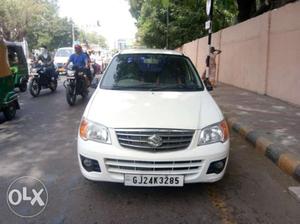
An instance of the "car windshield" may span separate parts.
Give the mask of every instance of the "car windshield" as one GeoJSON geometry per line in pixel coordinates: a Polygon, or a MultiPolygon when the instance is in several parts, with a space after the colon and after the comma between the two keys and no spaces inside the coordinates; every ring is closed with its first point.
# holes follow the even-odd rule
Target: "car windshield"
{"type": "Polygon", "coordinates": [[[55,56],[58,57],[68,57],[73,53],[73,49],[71,48],[69,49],[58,49],[58,51],[57,51],[55,56]]]}
{"type": "Polygon", "coordinates": [[[105,89],[128,90],[174,91],[199,91],[203,90],[203,86],[199,78],[199,76],[191,62],[186,57],[174,55],[159,54],[121,54],[114,57],[114,58],[105,74],[101,83],[100,88],[105,89]]]}

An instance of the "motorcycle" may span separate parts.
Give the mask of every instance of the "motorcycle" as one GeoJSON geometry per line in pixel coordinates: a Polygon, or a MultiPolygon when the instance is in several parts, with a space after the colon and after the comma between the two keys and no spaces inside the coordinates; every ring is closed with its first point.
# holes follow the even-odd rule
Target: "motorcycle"
{"type": "Polygon", "coordinates": [[[66,79],[63,84],[66,89],[66,97],[67,103],[71,106],[75,105],[76,101],[77,95],[81,95],[84,100],[88,95],[88,91],[89,83],[88,78],[86,74],[86,69],[73,66],[73,68],[67,70],[67,74],[66,79]]]}
{"type": "Polygon", "coordinates": [[[58,83],[57,82],[57,75],[55,74],[49,74],[48,66],[47,66],[43,64],[36,64],[38,65],[34,65],[31,71],[31,78],[29,84],[29,88],[30,92],[33,97],[37,97],[40,93],[41,89],[45,89],[49,88],[52,92],[56,91],[58,83]]]}

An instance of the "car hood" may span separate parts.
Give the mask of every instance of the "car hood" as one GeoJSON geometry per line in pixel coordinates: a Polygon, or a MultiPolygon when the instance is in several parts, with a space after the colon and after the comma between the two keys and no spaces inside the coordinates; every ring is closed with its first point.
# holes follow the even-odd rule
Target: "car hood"
{"type": "Polygon", "coordinates": [[[200,129],[208,125],[221,121],[223,116],[215,102],[211,96],[207,91],[187,92],[135,91],[122,91],[97,89],[89,103],[84,114],[85,117],[90,120],[101,124],[111,128],[161,128],[184,129],[200,129]]]}
{"type": "Polygon", "coordinates": [[[55,65],[57,63],[66,63],[68,61],[69,57],[55,57],[54,60],[55,65]]]}

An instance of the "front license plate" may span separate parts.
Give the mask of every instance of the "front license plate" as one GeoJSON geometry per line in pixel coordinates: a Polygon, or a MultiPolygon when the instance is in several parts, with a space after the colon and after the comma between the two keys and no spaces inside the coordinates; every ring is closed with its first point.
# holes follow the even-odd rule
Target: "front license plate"
{"type": "Polygon", "coordinates": [[[129,174],[125,174],[125,180],[124,182],[125,186],[183,186],[184,184],[184,179],[182,175],[141,175],[129,174]]]}

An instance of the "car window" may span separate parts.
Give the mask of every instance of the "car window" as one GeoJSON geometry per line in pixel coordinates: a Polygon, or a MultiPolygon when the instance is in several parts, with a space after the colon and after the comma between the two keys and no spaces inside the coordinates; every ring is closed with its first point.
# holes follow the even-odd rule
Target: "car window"
{"type": "Polygon", "coordinates": [[[73,52],[73,50],[71,49],[58,49],[55,55],[57,57],[69,57],[73,52]]]}
{"type": "Polygon", "coordinates": [[[203,87],[198,75],[191,62],[186,57],[173,55],[157,54],[122,54],[115,56],[104,76],[100,86],[100,88],[106,89],[131,90],[174,91],[196,91],[203,90],[203,87]]]}

